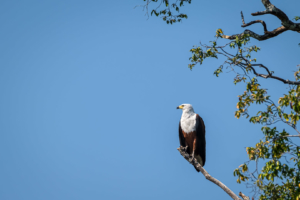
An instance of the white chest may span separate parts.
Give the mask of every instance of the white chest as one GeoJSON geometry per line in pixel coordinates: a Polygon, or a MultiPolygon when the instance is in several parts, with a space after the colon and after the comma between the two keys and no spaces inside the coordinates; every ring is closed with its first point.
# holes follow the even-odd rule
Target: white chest
{"type": "Polygon", "coordinates": [[[180,121],[181,122],[181,126],[182,130],[186,133],[188,133],[192,132],[196,130],[196,114],[188,116],[186,116],[182,115],[182,117],[180,121]]]}

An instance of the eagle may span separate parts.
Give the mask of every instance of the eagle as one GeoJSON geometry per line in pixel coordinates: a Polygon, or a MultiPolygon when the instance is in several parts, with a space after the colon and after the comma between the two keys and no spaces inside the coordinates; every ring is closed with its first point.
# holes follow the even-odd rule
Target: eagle
{"type": "MultiPolygon", "coordinates": [[[[193,108],[191,104],[183,104],[179,106],[178,105],[177,109],[182,109],[182,115],[179,124],[179,134],[180,146],[190,155],[191,159],[195,158],[200,164],[202,166],[206,165],[205,164],[206,158],[206,149],[205,130],[205,126],[203,120],[199,115],[195,113],[193,108]]],[[[200,171],[196,169],[198,172],[200,171]]]]}

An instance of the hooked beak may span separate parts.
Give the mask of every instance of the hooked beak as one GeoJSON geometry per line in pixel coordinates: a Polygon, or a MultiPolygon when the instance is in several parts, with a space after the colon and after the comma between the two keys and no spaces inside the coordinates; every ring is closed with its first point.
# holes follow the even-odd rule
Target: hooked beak
{"type": "Polygon", "coordinates": [[[182,109],[184,107],[181,105],[176,108],[178,109],[182,109]]]}

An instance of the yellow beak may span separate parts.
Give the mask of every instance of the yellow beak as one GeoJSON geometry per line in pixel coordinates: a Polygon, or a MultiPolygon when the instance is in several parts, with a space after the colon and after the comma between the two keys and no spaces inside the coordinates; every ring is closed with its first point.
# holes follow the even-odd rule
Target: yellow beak
{"type": "Polygon", "coordinates": [[[182,109],[184,107],[181,105],[176,108],[178,109],[182,109]]]}

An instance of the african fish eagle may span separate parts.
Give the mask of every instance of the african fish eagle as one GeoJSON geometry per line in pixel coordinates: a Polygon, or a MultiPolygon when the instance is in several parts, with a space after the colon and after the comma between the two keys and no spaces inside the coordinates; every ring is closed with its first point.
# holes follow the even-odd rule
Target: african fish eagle
{"type": "MultiPolygon", "coordinates": [[[[180,144],[191,157],[191,159],[195,158],[200,164],[201,166],[205,166],[206,154],[206,150],[205,131],[205,127],[204,123],[202,119],[199,115],[195,113],[193,108],[192,105],[188,104],[183,104],[179,106],[178,105],[177,109],[182,109],[182,114],[179,125],[179,136],[180,144]]],[[[196,170],[199,172],[197,169],[196,170]]]]}

